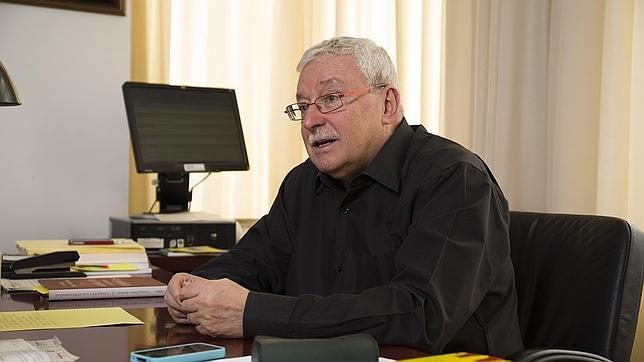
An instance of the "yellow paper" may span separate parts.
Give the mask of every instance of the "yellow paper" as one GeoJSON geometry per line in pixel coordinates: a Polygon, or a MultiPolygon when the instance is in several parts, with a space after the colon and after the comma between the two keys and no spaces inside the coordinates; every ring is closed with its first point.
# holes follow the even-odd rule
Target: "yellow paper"
{"type": "Polygon", "coordinates": [[[117,264],[97,265],[83,265],[71,267],[71,270],[85,272],[103,272],[124,271],[135,271],[139,269],[138,267],[132,264],[126,263],[115,263],[117,264]]]}
{"type": "Polygon", "coordinates": [[[47,296],[49,292],[48,288],[45,287],[39,284],[33,287],[33,290],[41,294],[47,296]]]}
{"type": "Polygon", "coordinates": [[[49,310],[27,311],[0,312],[0,332],[28,330],[53,329],[76,328],[100,326],[124,324],[144,324],[142,321],[128,313],[123,309],[118,307],[111,308],[96,308],[49,310]]]}
{"type": "Polygon", "coordinates": [[[200,254],[205,253],[203,254],[212,253],[222,253],[227,252],[227,250],[215,248],[210,246],[192,246],[192,247],[170,248],[168,248],[168,251],[175,252],[180,252],[196,254],[200,254]]]}
{"type": "Polygon", "coordinates": [[[508,360],[502,359],[500,358],[482,354],[471,353],[461,352],[453,353],[430,356],[408,359],[400,360],[400,362],[473,362],[480,361],[491,362],[493,361],[500,362],[504,361],[509,362],[508,360]]]}
{"type": "Polygon", "coordinates": [[[145,253],[145,248],[141,245],[130,239],[113,239],[116,244],[110,245],[69,245],[69,240],[22,240],[16,241],[16,246],[20,249],[26,251],[27,255],[43,254],[58,251],[67,251],[76,250],[79,254],[90,253],[103,253],[108,254],[112,253],[137,252],[145,253]]]}

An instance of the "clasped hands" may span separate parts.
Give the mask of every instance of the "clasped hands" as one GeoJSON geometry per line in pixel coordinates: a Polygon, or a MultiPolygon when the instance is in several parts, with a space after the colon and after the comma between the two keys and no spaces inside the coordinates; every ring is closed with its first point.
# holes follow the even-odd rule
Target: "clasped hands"
{"type": "Polygon", "coordinates": [[[243,314],[249,290],[228,279],[210,280],[185,273],[179,273],[174,275],[168,284],[164,297],[169,313],[176,323],[194,324],[197,332],[214,337],[221,337],[238,338],[243,337],[243,314]]]}

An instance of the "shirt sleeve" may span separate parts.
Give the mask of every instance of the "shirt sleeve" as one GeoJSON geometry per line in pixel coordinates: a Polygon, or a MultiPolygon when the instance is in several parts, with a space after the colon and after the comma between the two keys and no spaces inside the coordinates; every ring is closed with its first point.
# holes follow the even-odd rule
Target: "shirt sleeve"
{"type": "Polygon", "coordinates": [[[215,257],[205,264],[193,270],[192,274],[209,279],[216,279],[227,278],[251,290],[269,293],[283,293],[286,273],[288,268],[291,252],[290,240],[287,228],[286,215],[284,204],[284,183],[283,183],[269,213],[252,226],[235,247],[225,254],[215,257]]]}
{"type": "MultiPolygon", "coordinates": [[[[371,334],[382,344],[405,345],[431,352],[440,352],[452,338],[476,312],[485,296],[489,293],[501,268],[509,263],[508,209],[506,201],[497,185],[487,173],[466,162],[461,162],[443,171],[430,182],[418,186],[414,200],[413,213],[407,236],[395,255],[396,275],[388,284],[367,289],[358,294],[304,295],[296,297],[274,294],[277,290],[264,290],[259,288],[249,294],[244,315],[244,336],[249,337],[262,334],[285,337],[323,337],[361,332],[371,334]]],[[[286,260],[280,254],[272,263],[281,267],[286,260]]],[[[288,254],[287,248],[279,247],[272,252],[288,254]]]]}

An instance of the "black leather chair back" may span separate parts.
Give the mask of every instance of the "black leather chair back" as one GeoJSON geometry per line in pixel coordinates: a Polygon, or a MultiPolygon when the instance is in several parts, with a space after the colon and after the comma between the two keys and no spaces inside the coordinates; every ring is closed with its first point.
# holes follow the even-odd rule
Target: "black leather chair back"
{"type": "Polygon", "coordinates": [[[584,215],[552,214],[511,211],[510,220],[511,253],[515,270],[519,319],[525,348],[561,348],[591,352],[616,361],[628,361],[632,350],[642,290],[644,267],[644,233],[620,218],[584,215]]]}

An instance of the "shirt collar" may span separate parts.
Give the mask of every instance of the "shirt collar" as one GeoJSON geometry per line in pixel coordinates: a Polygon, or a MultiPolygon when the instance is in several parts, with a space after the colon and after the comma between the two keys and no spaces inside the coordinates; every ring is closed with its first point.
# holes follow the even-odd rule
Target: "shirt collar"
{"type": "Polygon", "coordinates": [[[367,167],[363,173],[369,176],[386,187],[394,191],[399,191],[401,169],[407,155],[408,147],[414,132],[412,128],[407,123],[404,117],[394,133],[367,167]]]}
{"type": "MultiPolygon", "coordinates": [[[[390,138],[383,146],[372,161],[363,172],[362,175],[367,175],[384,186],[394,191],[399,192],[401,169],[405,159],[408,147],[414,132],[412,128],[407,123],[404,117],[394,133],[390,138]]],[[[323,173],[318,171],[315,181],[314,189],[316,193],[320,191],[322,186],[333,187],[338,181],[323,173]]]]}

